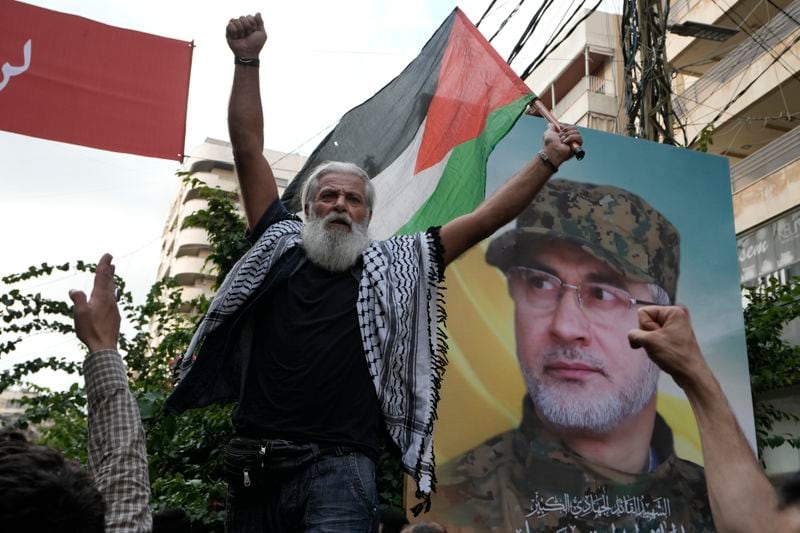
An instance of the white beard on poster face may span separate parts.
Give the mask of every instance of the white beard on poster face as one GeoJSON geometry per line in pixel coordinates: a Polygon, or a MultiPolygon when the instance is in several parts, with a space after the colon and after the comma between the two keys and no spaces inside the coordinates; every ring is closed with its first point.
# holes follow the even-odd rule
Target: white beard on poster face
{"type": "Polygon", "coordinates": [[[557,346],[541,354],[539,368],[535,370],[522,366],[522,374],[533,403],[543,418],[552,424],[566,429],[585,430],[597,433],[606,433],[621,423],[628,417],[641,411],[656,392],[660,372],[657,366],[649,360],[644,363],[639,375],[625,383],[613,383],[614,387],[603,396],[587,388],[581,383],[554,380],[543,374],[544,363],[549,360],[581,361],[603,371],[605,367],[602,361],[581,347],[557,346]]]}
{"type": "Polygon", "coordinates": [[[335,272],[342,272],[353,266],[365,249],[369,246],[370,240],[368,231],[369,221],[368,217],[359,223],[353,222],[352,218],[345,213],[330,213],[324,217],[320,217],[311,209],[308,213],[306,222],[301,235],[304,248],[310,260],[315,264],[327,270],[335,272]],[[334,226],[338,222],[345,222],[350,228],[349,232],[345,228],[339,229],[334,226]]]}

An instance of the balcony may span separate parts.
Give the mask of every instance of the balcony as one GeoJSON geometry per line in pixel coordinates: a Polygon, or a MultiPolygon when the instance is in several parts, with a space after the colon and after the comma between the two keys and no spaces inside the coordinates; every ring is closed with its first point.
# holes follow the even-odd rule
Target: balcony
{"type": "Polygon", "coordinates": [[[795,128],[754,153],[744,161],[731,166],[731,174],[732,190],[735,195],[746,187],[800,159],[800,128],[795,128]]]}
{"type": "Polygon", "coordinates": [[[181,213],[180,217],[177,221],[177,228],[179,232],[185,217],[200,210],[208,208],[208,201],[203,199],[197,198],[193,198],[185,201],[184,208],[181,213]]]}
{"type": "MultiPolygon", "coordinates": [[[[745,158],[762,146],[791,130],[796,124],[791,124],[793,111],[800,108],[800,82],[796,80],[800,67],[800,43],[793,42],[800,37],[800,27],[783,14],[778,14],[754,34],[756,40],[746,39],[686,89],[675,94],[674,108],[679,121],[686,125],[687,140],[693,140],[707,124],[721,112],[722,116],[717,119],[710,152],[728,156],[736,160],[745,158]],[[780,54],[780,61],[774,58],[780,54]]],[[[795,0],[786,10],[794,18],[800,18],[800,0],[795,0]]]]}
{"type": "MultiPolygon", "coordinates": [[[[777,8],[764,4],[763,0],[727,0],[723,2],[716,0],[678,0],[673,2],[670,11],[669,24],[673,25],[691,22],[717,26],[733,30],[739,30],[735,35],[721,42],[690,36],[680,36],[674,33],[668,34],[667,47],[667,54],[674,69],[679,72],[700,76],[728,54],[734,48],[750,37],[748,36],[769,22],[778,12],[777,8]],[[740,25],[744,26],[744,31],[740,30],[740,25]]],[[[783,9],[790,4],[793,0],[770,0],[773,4],[783,9]]]]}
{"type": "Polygon", "coordinates": [[[177,236],[176,241],[177,250],[176,257],[180,257],[188,255],[197,256],[201,250],[205,250],[209,248],[208,235],[204,229],[198,228],[187,228],[180,231],[177,236]]]}
{"type": "Polygon", "coordinates": [[[683,22],[690,11],[698,5],[702,3],[702,0],[676,0],[671,3],[669,19],[669,23],[674,23],[683,22]]]}
{"type": "Polygon", "coordinates": [[[617,116],[618,110],[615,87],[613,81],[593,76],[585,76],[556,104],[553,110],[554,115],[564,122],[568,123],[586,125],[582,120],[590,113],[596,113],[613,117],[617,116]]]}
{"type": "Polygon", "coordinates": [[[202,281],[212,276],[211,265],[206,266],[205,261],[205,257],[193,256],[184,256],[175,259],[170,269],[170,273],[180,285],[189,286],[195,285],[198,281],[202,281]]]}
{"type": "MultiPolygon", "coordinates": [[[[689,107],[694,103],[703,102],[724,85],[733,82],[738,81],[743,71],[747,71],[749,66],[767,58],[771,60],[774,58],[764,49],[774,49],[775,54],[779,53],[787,46],[781,46],[782,42],[787,45],[792,41],[794,35],[798,33],[798,25],[785,16],[777,15],[767,25],[756,32],[753,39],[746,39],[728,54],[717,64],[709,70],[684,92],[676,107],[676,112],[683,115],[689,112],[689,107]]],[[[800,0],[796,0],[786,11],[795,18],[800,17],[800,0]]],[[[793,56],[793,52],[784,54],[783,58],[789,59],[793,56]]]]}
{"type": "Polygon", "coordinates": [[[800,128],[796,128],[772,142],[741,162],[732,166],[731,175],[736,232],[740,233],[754,227],[787,211],[800,203],[800,128]]]}
{"type": "MultiPolygon", "coordinates": [[[[232,174],[228,176],[214,173],[197,172],[192,177],[202,182],[210,188],[218,188],[227,191],[235,191],[238,185],[235,177],[232,174]]],[[[186,194],[188,196],[192,194],[193,190],[188,186],[186,194]]]]}
{"type": "Polygon", "coordinates": [[[209,288],[202,286],[184,286],[182,288],[181,301],[187,302],[204,295],[210,298],[212,297],[213,293],[209,288]]]}

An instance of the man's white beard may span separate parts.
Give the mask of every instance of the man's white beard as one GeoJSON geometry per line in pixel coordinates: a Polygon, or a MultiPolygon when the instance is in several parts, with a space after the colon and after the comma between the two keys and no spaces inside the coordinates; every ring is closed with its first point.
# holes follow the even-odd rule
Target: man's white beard
{"type": "Polygon", "coordinates": [[[324,217],[318,217],[311,208],[308,214],[306,223],[302,231],[302,242],[309,259],[318,266],[334,272],[342,272],[353,266],[361,254],[368,246],[370,242],[368,231],[369,220],[366,218],[360,223],[353,222],[350,216],[345,213],[330,213],[324,217]],[[350,226],[350,232],[343,229],[329,228],[328,223],[337,220],[346,221],[350,226]]]}
{"type": "MultiPolygon", "coordinates": [[[[621,423],[628,417],[641,411],[656,392],[659,375],[659,368],[648,359],[640,375],[621,385],[614,383],[615,388],[603,397],[586,389],[578,382],[555,381],[547,378],[543,380],[533,375],[529,369],[523,367],[522,372],[528,391],[539,413],[550,423],[566,429],[583,430],[595,433],[606,433],[621,423]]],[[[557,347],[541,354],[541,373],[547,360],[562,360],[586,363],[596,368],[605,369],[603,362],[580,348],[574,347],[557,347]]]]}

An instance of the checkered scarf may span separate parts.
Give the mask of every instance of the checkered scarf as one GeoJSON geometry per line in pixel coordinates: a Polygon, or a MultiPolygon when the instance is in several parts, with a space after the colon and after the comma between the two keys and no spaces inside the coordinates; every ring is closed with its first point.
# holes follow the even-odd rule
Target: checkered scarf
{"type": "MultiPolygon", "coordinates": [[[[363,268],[358,290],[357,311],[365,355],[389,434],[401,451],[404,468],[417,480],[417,496],[425,499],[435,487],[434,458],[432,436],[440,385],[446,363],[446,339],[443,329],[446,316],[443,306],[441,260],[441,247],[437,228],[427,232],[372,242],[363,254],[363,268]]],[[[272,224],[231,270],[217,293],[177,368],[177,375],[180,380],[188,373],[202,341],[243,305],[258,288],[273,265],[286,251],[301,244],[302,221],[291,219],[272,224]]]]}

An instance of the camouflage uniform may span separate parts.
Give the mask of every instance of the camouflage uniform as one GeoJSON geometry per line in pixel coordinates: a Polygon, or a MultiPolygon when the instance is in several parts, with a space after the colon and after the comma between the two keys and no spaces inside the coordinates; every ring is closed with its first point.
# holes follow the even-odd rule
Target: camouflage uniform
{"type": "MultiPolygon", "coordinates": [[[[702,467],[675,457],[671,430],[658,415],[650,445],[657,466],[650,472],[631,474],[600,466],[565,448],[540,422],[530,401],[526,399],[521,427],[500,435],[444,465],[439,471],[440,483],[433,500],[432,517],[448,525],[448,531],[505,532],[555,531],[560,532],[669,532],[714,531],[702,467]]],[[[621,188],[555,179],[546,185],[528,208],[517,219],[517,227],[492,240],[486,255],[487,262],[505,271],[514,266],[528,266],[539,250],[556,240],[573,243],[631,281],[653,283],[664,289],[674,303],[679,271],[679,233],[670,222],[643,199],[621,188]]]]}
{"type": "Polygon", "coordinates": [[[535,413],[531,402],[526,399],[522,424],[519,428],[502,434],[442,466],[439,471],[439,485],[433,499],[431,518],[447,525],[449,531],[523,533],[539,531],[558,532],[697,532],[714,531],[703,470],[699,465],[677,458],[673,449],[671,431],[661,418],[657,418],[651,445],[659,464],[652,472],[637,474],[624,473],[595,464],[567,449],[545,430],[535,413]]]}

